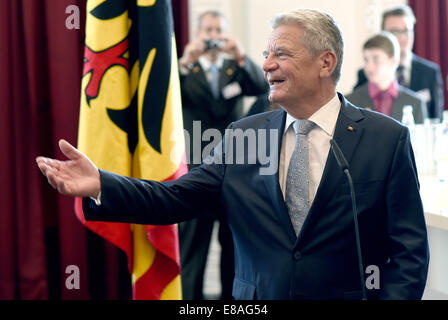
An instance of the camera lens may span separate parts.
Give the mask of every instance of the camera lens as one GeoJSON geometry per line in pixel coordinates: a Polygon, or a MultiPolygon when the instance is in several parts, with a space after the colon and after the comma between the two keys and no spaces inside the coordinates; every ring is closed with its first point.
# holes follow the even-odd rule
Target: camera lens
{"type": "Polygon", "coordinates": [[[205,42],[206,50],[219,49],[223,47],[224,42],[222,40],[214,39],[207,39],[209,40],[205,40],[205,42]]]}

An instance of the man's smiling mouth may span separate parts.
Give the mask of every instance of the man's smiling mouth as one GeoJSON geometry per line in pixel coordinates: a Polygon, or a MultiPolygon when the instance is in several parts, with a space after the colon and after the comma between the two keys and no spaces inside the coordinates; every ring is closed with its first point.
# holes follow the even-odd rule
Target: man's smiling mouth
{"type": "Polygon", "coordinates": [[[283,80],[270,80],[269,83],[271,86],[282,83],[285,81],[283,80]]]}

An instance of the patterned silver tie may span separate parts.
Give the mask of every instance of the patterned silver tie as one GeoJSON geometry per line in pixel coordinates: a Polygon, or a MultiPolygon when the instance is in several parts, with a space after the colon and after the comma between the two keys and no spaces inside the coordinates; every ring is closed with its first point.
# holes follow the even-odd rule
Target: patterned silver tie
{"type": "Polygon", "coordinates": [[[298,236],[309,210],[309,155],[307,135],[315,125],[315,123],[309,120],[296,120],[293,125],[296,135],[296,141],[294,150],[289,165],[287,174],[285,200],[289,215],[297,237],[298,236]]]}

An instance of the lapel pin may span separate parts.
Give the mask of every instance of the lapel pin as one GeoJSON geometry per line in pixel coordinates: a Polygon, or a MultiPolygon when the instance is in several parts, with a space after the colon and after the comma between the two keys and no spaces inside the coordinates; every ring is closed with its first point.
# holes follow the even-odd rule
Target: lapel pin
{"type": "Polygon", "coordinates": [[[233,70],[229,68],[229,69],[226,70],[226,74],[229,76],[230,76],[235,72],[233,70]]]}
{"type": "Polygon", "coordinates": [[[350,126],[346,128],[348,129],[347,130],[351,131],[352,132],[356,130],[351,126],[350,126]]]}
{"type": "Polygon", "coordinates": [[[195,66],[192,70],[194,73],[198,73],[199,71],[199,66],[195,66]]]}
{"type": "Polygon", "coordinates": [[[373,110],[372,107],[368,106],[366,106],[365,109],[372,111],[373,110]]]}

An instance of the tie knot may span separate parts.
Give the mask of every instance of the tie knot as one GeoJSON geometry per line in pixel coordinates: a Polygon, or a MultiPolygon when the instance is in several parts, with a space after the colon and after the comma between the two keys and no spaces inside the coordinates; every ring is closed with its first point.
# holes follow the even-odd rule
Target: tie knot
{"type": "Polygon", "coordinates": [[[312,129],[315,125],[316,124],[312,121],[308,120],[296,120],[293,125],[294,129],[297,135],[298,134],[307,135],[312,129]]]}
{"type": "Polygon", "coordinates": [[[218,66],[215,64],[211,64],[210,69],[209,67],[210,72],[214,72],[218,71],[218,66]]]}

